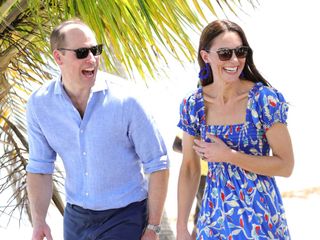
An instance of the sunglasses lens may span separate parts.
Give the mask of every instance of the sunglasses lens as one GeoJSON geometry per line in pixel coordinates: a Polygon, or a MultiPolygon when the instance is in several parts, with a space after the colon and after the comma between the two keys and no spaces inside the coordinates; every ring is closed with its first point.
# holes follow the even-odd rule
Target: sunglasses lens
{"type": "Polygon", "coordinates": [[[100,45],[94,46],[90,48],[81,48],[74,50],[76,53],[76,55],[78,59],[82,59],[86,58],[89,54],[89,51],[91,51],[91,53],[95,56],[100,55],[102,53],[102,49],[103,45],[101,43],[100,45]]]}
{"type": "Polygon", "coordinates": [[[100,55],[102,53],[102,49],[103,45],[101,44],[99,45],[98,45],[92,48],[96,49],[95,50],[95,51],[94,53],[91,49],[91,53],[92,52],[94,56],[100,55]]]}
{"type": "Polygon", "coordinates": [[[231,59],[232,55],[232,50],[230,49],[221,49],[217,51],[218,56],[221,61],[226,61],[231,59]]]}
{"type": "Polygon", "coordinates": [[[249,49],[248,47],[242,46],[244,47],[240,47],[235,49],[235,55],[239,58],[244,58],[248,55],[249,49]]]}
{"type": "Polygon", "coordinates": [[[97,50],[98,52],[97,46],[92,47],[90,49],[91,53],[95,56],[97,55],[97,50]]]}
{"type": "Polygon", "coordinates": [[[223,49],[219,49],[217,52],[218,56],[221,61],[227,61],[231,59],[233,52],[234,51],[237,58],[246,58],[249,52],[250,48],[247,46],[243,46],[235,49],[226,49],[228,48],[223,49]]]}
{"type": "Polygon", "coordinates": [[[100,55],[102,52],[102,45],[96,45],[98,46],[94,46],[90,48],[90,50],[94,56],[100,55]]]}
{"type": "Polygon", "coordinates": [[[89,53],[89,48],[80,48],[75,50],[77,58],[79,59],[83,59],[87,57],[89,53]]]}

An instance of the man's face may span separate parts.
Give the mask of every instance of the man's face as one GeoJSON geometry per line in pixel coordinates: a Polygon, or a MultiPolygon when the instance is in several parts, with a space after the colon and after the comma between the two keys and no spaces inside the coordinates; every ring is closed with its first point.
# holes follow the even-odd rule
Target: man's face
{"type": "Polygon", "coordinates": [[[78,24],[73,24],[67,26],[62,29],[66,35],[65,42],[61,48],[68,49],[70,50],[55,50],[54,55],[56,60],[60,67],[62,75],[62,80],[64,85],[66,89],[70,91],[87,90],[91,88],[94,84],[97,72],[99,65],[100,55],[94,56],[90,50],[88,55],[84,58],[78,59],[76,52],[72,51],[81,48],[90,48],[97,45],[95,37],[92,31],[88,27],[78,24]],[[58,56],[58,59],[55,57],[58,56]]]}

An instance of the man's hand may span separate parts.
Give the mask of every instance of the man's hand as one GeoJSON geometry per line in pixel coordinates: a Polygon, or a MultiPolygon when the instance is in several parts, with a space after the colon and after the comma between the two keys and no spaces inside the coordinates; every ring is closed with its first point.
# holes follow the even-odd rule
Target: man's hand
{"type": "Polygon", "coordinates": [[[33,233],[32,240],[45,240],[43,239],[49,240],[53,240],[51,233],[50,227],[45,223],[45,224],[33,227],[33,233]]]}
{"type": "Polygon", "coordinates": [[[146,229],[143,235],[142,236],[141,240],[159,240],[159,236],[153,231],[149,229],[146,229]]]}

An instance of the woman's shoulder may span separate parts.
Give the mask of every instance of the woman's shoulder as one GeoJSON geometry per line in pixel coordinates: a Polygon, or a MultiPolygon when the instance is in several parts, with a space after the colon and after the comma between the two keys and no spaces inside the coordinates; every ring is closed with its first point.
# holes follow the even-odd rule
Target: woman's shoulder
{"type": "Polygon", "coordinates": [[[200,87],[195,90],[194,90],[185,97],[183,99],[180,105],[180,110],[182,114],[186,114],[191,116],[195,116],[199,114],[197,113],[202,110],[204,106],[202,94],[202,87],[200,87]]]}
{"type": "Polygon", "coordinates": [[[202,89],[201,87],[200,87],[187,95],[183,100],[181,103],[180,108],[180,120],[178,124],[178,128],[179,127],[184,131],[188,132],[190,135],[195,136],[199,136],[199,126],[201,114],[203,111],[202,89]]]}
{"type": "Polygon", "coordinates": [[[261,82],[254,83],[252,90],[255,94],[255,96],[266,95],[275,95],[280,94],[282,95],[279,90],[274,87],[269,85],[270,86],[265,85],[261,82]]]}
{"type": "Polygon", "coordinates": [[[254,85],[251,93],[251,97],[249,100],[249,104],[248,106],[250,110],[253,121],[260,129],[262,125],[264,129],[268,129],[276,122],[280,122],[285,123],[287,118],[288,105],[285,99],[281,93],[275,88],[271,86],[267,86],[260,82],[259,82],[254,85]]]}
{"type": "Polygon", "coordinates": [[[264,103],[264,104],[272,102],[286,102],[284,97],[282,93],[277,89],[271,86],[267,86],[260,82],[257,82],[252,89],[252,99],[257,102],[264,103]]]}
{"type": "Polygon", "coordinates": [[[185,104],[189,105],[193,105],[192,106],[196,104],[200,101],[202,100],[202,87],[201,87],[197,88],[198,89],[192,91],[192,92],[187,94],[183,99],[182,104],[187,105],[185,104]]]}

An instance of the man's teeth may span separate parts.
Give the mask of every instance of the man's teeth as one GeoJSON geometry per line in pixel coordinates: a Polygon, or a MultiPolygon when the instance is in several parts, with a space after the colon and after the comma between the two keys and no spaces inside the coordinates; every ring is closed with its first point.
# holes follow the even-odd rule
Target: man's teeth
{"type": "Polygon", "coordinates": [[[94,72],[94,69],[93,69],[89,68],[91,69],[86,69],[81,72],[86,76],[90,77],[93,76],[94,72]]]}

